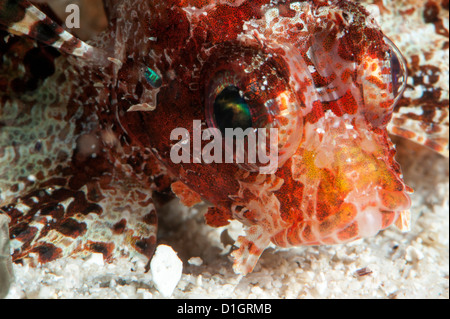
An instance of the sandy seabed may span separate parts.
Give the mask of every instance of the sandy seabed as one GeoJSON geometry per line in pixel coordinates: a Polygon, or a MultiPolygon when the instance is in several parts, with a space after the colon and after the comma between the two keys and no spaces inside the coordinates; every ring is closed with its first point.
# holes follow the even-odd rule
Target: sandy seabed
{"type": "Polygon", "coordinates": [[[393,226],[381,232],[377,236],[344,245],[280,249],[273,247],[264,252],[253,273],[243,277],[233,273],[229,256],[232,238],[236,238],[241,230],[240,224],[236,223],[227,228],[213,229],[204,224],[203,215],[206,209],[201,205],[189,210],[174,200],[160,212],[160,242],[173,248],[183,265],[181,278],[172,293],[162,293],[162,288],[155,285],[151,271],[147,273],[143,272],[144,262],[120,259],[111,264],[105,264],[100,256],[94,255],[87,260],[73,259],[63,259],[35,268],[13,264],[14,280],[6,298],[250,298],[449,298],[449,163],[447,159],[406,141],[398,140],[398,158],[403,168],[406,182],[414,188],[412,214],[413,218],[412,231],[403,234],[393,226]]]}

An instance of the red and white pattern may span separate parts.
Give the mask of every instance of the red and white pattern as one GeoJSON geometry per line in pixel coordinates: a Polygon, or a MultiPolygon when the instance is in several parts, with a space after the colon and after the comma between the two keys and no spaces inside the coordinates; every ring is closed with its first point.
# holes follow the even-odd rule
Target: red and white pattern
{"type": "MultiPolygon", "coordinates": [[[[283,246],[334,244],[372,235],[394,223],[405,231],[409,223],[410,189],[405,185],[388,132],[407,138],[448,155],[448,84],[442,75],[449,72],[425,63],[448,53],[448,10],[433,1],[423,2],[423,8],[412,9],[405,14],[423,14],[425,23],[436,29],[429,42],[434,51],[410,52],[400,39],[392,39],[406,55],[409,78],[403,98],[395,92],[391,64],[396,50],[381,31],[374,17],[360,5],[351,1],[232,1],[172,0],[168,1],[104,0],[109,27],[88,44],[70,35],[27,1],[13,2],[2,0],[0,4],[0,23],[6,30],[0,32],[0,115],[0,210],[11,218],[10,231],[15,262],[46,262],[65,256],[83,256],[90,252],[101,252],[108,263],[118,256],[151,258],[156,245],[157,218],[152,199],[152,191],[168,191],[174,178],[181,180],[171,188],[191,204],[202,198],[215,205],[206,215],[207,224],[218,227],[235,218],[247,226],[246,235],[238,239],[234,268],[239,274],[251,272],[260,255],[270,242],[283,246]],[[258,105],[281,104],[280,113],[266,124],[282,129],[279,153],[284,157],[274,175],[260,175],[233,164],[175,164],[170,161],[170,132],[177,127],[191,128],[193,119],[205,122],[208,91],[219,71],[228,69],[234,71],[243,91],[250,91],[258,105]],[[162,77],[162,86],[156,89],[146,82],[142,67],[149,67],[162,77]],[[10,34],[28,35],[22,38],[10,34]]],[[[389,17],[389,9],[377,4],[384,15],[389,17]]]]}

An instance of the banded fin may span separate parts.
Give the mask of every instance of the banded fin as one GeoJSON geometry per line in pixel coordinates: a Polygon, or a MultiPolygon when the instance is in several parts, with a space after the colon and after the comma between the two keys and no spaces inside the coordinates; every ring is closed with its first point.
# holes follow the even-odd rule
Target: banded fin
{"type": "Polygon", "coordinates": [[[149,263],[156,247],[157,223],[157,217],[150,190],[143,188],[138,189],[133,186],[118,182],[102,189],[100,184],[83,187],[78,191],[63,187],[40,188],[19,199],[17,203],[0,209],[0,213],[5,214],[11,218],[10,229],[11,247],[14,252],[11,259],[16,262],[24,262],[33,266],[65,257],[77,257],[86,258],[92,253],[101,253],[105,261],[109,263],[118,258],[128,258],[134,260],[141,260],[144,267],[148,272],[149,263]],[[92,192],[99,192],[97,200],[92,199],[92,192]]]}
{"type": "Polygon", "coordinates": [[[38,41],[51,46],[62,52],[100,64],[107,64],[107,55],[105,51],[94,47],[79,39],[66,31],[39,9],[26,0],[0,0],[0,24],[6,27],[8,32],[12,34],[28,36],[38,41]]]}
{"type": "Polygon", "coordinates": [[[402,232],[409,232],[411,229],[411,214],[410,210],[400,211],[398,218],[395,222],[396,227],[402,232]]]}
{"type": "Polygon", "coordinates": [[[442,109],[441,112],[447,112],[447,113],[442,115],[444,119],[440,121],[426,121],[419,118],[414,113],[394,113],[391,121],[387,127],[389,133],[408,139],[418,144],[423,145],[437,152],[446,157],[449,157],[449,130],[448,117],[448,110],[442,109]]]}
{"type": "Polygon", "coordinates": [[[246,275],[251,272],[252,272],[264,250],[268,247],[270,243],[270,239],[262,227],[257,225],[254,225],[246,230],[246,236],[239,236],[235,244],[239,248],[230,253],[234,260],[233,269],[236,274],[246,275]]]}

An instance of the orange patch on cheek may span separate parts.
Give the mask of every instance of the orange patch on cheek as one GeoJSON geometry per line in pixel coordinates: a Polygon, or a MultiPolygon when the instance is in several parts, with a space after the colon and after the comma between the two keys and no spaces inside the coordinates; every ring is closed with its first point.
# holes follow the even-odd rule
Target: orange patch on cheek
{"type": "Polygon", "coordinates": [[[345,180],[338,176],[334,175],[331,171],[327,170],[323,170],[323,178],[320,183],[319,188],[317,194],[317,216],[316,216],[319,221],[323,221],[330,216],[332,216],[338,213],[340,206],[347,195],[349,191],[349,185],[345,183],[345,180]]]}

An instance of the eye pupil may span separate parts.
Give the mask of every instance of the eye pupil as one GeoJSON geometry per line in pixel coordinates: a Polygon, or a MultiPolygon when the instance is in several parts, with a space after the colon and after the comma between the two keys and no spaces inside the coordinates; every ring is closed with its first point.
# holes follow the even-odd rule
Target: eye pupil
{"type": "Polygon", "coordinates": [[[253,126],[250,109],[246,101],[241,96],[237,87],[233,86],[228,86],[217,96],[214,102],[214,115],[216,123],[221,132],[224,133],[226,128],[241,128],[244,130],[253,126]]]}
{"type": "Polygon", "coordinates": [[[394,53],[391,58],[391,73],[394,90],[395,92],[393,93],[397,94],[401,86],[401,83],[400,83],[402,75],[401,73],[401,69],[400,62],[398,58],[394,53]]]}
{"type": "Polygon", "coordinates": [[[386,42],[390,48],[390,57],[391,77],[394,97],[395,97],[394,105],[401,96],[406,87],[407,79],[408,73],[407,75],[407,70],[406,63],[399,49],[395,45],[389,38],[385,37],[386,42]]]}

